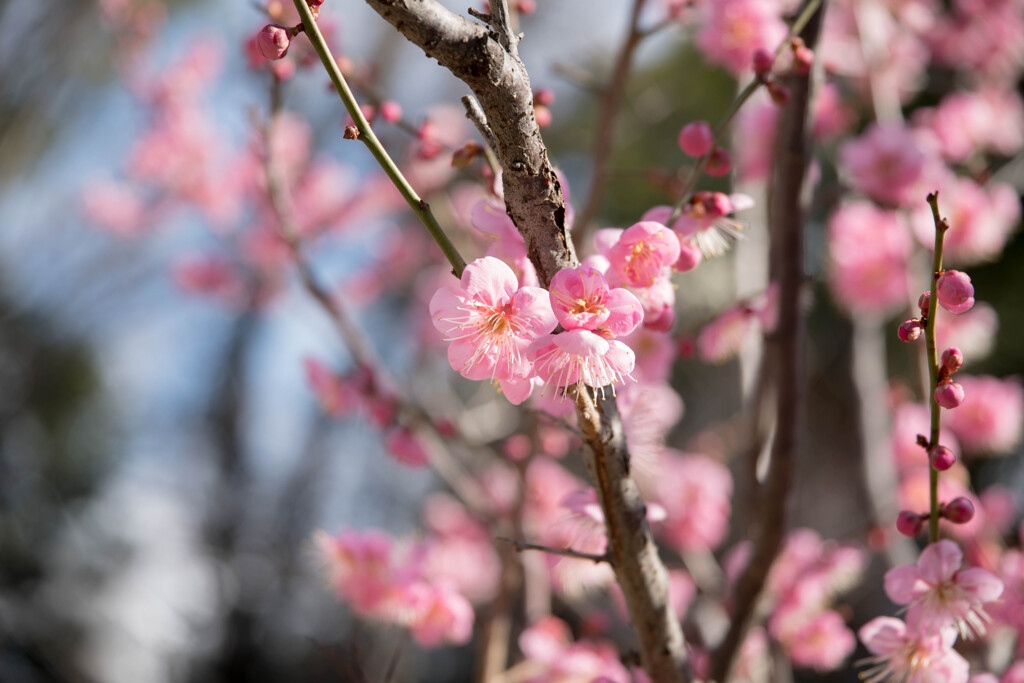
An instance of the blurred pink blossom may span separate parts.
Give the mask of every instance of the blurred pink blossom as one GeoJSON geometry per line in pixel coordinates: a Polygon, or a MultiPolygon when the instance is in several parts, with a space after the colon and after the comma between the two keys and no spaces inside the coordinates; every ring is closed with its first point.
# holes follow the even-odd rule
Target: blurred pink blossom
{"type": "Polygon", "coordinates": [[[1017,378],[1000,379],[992,376],[957,376],[968,398],[960,407],[945,416],[945,423],[956,436],[965,450],[972,453],[1006,454],[1019,444],[1024,423],[1024,389],[1017,378]]]}
{"type": "Polygon", "coordinates": [[[886,314],[906,304],[908,288],[908,261],[912,246],[910,235],[901,216],[894,212],[883,210],[861,200],[842,205],[829,219],[829,252],[831,259],[830,284],[836,299],[845,307],[855,312],[886,314]]]}

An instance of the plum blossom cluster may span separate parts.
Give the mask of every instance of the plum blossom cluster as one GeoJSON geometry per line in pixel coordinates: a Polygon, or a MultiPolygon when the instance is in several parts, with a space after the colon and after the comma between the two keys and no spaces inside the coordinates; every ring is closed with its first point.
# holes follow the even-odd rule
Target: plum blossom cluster
{"type": "Polygon", "coordinates": [[[984,606],[995,601],[1003,594],[1003,584],[996,576],[981,568],[961,569],[963,553],[955,541],[941,540],[924,548],[916,564],[896,567],[886,572],[884,584],[886,593],[893,602],[907,606],[905,620],[889,617],[879,617],[865,624],[859,631],[860,638],[871,654],[862,677],[867,681],[902,680],[934,680],[938,677],[951,683],[966,683],[969,676],[969,662],[953,649],[958,634],[968,638],[983,635],[989,619],[984,606]]]}
{"type": "Polygon", "coordinates": [[[409,628],[416,641],[425,647],[435,647],[443,643],[465,643],[471,637],[474,615],[472,605],[454,588],[453,583],[429,574],[427,562],[429,550],[426,546],[408,541],[397,541],[383,532],[367,532],[345,531],[334,537],[322,532],[315,538],[321,554],[327,562],[332,587],[359,615],[409,628]]]}
{"type": "Polygon", "coordinates": [[[617,338],[632,333],[643,320],[643,309],[634,295],[621,288],[611,288],[601,271],[585,266],[560,270],[552,279],[549,290],[520,285],[512,269],[496,257],[483,257],[466,266],[459,284],[440,288],[429,303],[434,325],[450,343],[448,356],[451,366],[468,379],[487,379],[498,386],[513,404],[519,404],[531,394],[536,382],[555,388],[586,385],[598,389],[624,382],[634,368],[634,353],[617,338]],[[550,334],[560,324],[563,332],[550,334]]]}

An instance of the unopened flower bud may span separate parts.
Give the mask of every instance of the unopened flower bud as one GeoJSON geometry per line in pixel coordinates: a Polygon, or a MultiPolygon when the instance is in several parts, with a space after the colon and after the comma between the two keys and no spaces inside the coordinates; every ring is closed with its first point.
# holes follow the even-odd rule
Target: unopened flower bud
{"type": "Polygon", "coordinates": [[[929,461],[932,467],[939,471],[943,471],[947,470],[955,464],[955,456],[951,449],[941,444],[930,450],[929,457],[929,461]]]}
{"type": "Polygon", "coordinates": [[[939,382],[934,392],[934,397],[937,404],[942,407],[948,409],[952,409],[957,407],[963,403],[965,396],[963,388],[959,383],[947,379],[939,382]]]}
{"type": "Polygon", "coordinates": [[[518,13],[525,15],[533,14],[536,11],[537,7],[535,0],[516,0],[514,5],[518,13]]]}
{"type": "Polygon", "coordinates": [[[765,85],[773,102],[778,106],[784,106],[788,103],[790,96],[790,92],[788,88],[777,81],[771,80],[772,81],[767,81],[765,85]]]}
{"type": "Polygon", "coordinates": [[[955,314],[964,313],[974,305],[974,289],[969,276],[960,271],[952,270],[947,270],[938,278],[937,291],[939,304],[948,311],[955,314]]]}
{"type": "Polygon", "coordinates": [[[900,324],[897,331],[898,338],[904,342],[912,342],[920,337],[923,329],[920,320],[916,319],[911,319],[900,324]]]}
{"type": "Polygon", "coordinates": [[[918,300],[918,307],[921,312],[922,316],[927,316],[929,310],[930,300],[930,291],[924,291],[920,296],[918,300]]]}
{"type": "Polygon", "coordinates": [[[702,157],[710,151],[714,143],[714,133],[710,124],[705,121],[696,121],[688,124],[681,129],[678,138],[678,145],[685,154],[692,157],[702,157]]]}
{"type": "Polygon", "coordinates": [[[538,90],[534,94],[533,99],[534,105],[549,106],[553,103],[555,97],[553,91],[547,88],[538,90]]]}
{"type": "Polygon", "coordinates": [[[268,24],[262,28],[257,35],[256,42],[258,48],[263,57],[272,61],[281,59],[286,55],[290,45],[290,32],[288,28],[275,24],[268,24]]]}
{"type": "Polygon", "coordinates": [[[674,265],[674,269],[680,272],[687,272],[697,267],[702,261],[703,255],[699,247],[688,241],[680,241],[680,256],[674,265]]]}
{"type": "Polygon", "coordinates": [[[535,119],[539,128],[545,128],[551,125],[553,118],[550,108],[542,105],[534,105],[534,111],[535,119]]]}
{"type": "Polygon", "coordinates": [[[317,7],[317,8],[321,6],[325,1],[326,0],[307,0],[307,5],[312,8],[317,7]]]}
{"type": "Polygon", "coordinates": [[[924,521],[923,516],[909,511],[904,510],[899,513],[896,522],[896,529],[903,535],[912,538],[920,534],[923,529],[924,521]]]}
{"type": "Polygon", "coordinates": [[[712,151],[710,156],[706,164],[705,170],[708,175],[714,177],[720,177],[728,174],[731,169],[731,158],[728,152],[723,147],[716,146],[712,151]]]}
{"type": "Polygon", "coordinates": [[[383,120],[389,123],[395,123],[402,119],[402,109],[399,104],[391,100],[386,100],[380,104],[380,114],[383,120]]]}
{"type": "Polygon", "coordinates": [[[970,521],[974,517],[975,511],[974,507],[970,500],[964,497],[957,497],[947,503],[942,509],[940,515],[955,524],[964,524],[970,521]]]}
{"type": "Polygon", "coordinates": [[[354,140],[359,138],[359,129],[354,125],[348,125],[344,127],[343,139],[354,140]]]}
{"type": "Polygon", "coordinates": [[[770,52],[764,49],[757,49],[753,56],[753,66],[755,75],[759,80],[763,80],[771,72],[775,59],[774,55],[770,52]]]}
{"type": "Polygon", "coordinates": [[[792,41],[793,57],[793,68],[796,73],[801,74],[806,74],[809,72],[814,60],[814,52],[806,46],[801,39],[796,38],[792,41]]]}
{"type": "Polygon", "coordinates": [[[943,352],[941,358],[941,372],[947,377],[957,372],[962,367],[964,360],[963,354],[958,347],[950,347],[943,352]]]}

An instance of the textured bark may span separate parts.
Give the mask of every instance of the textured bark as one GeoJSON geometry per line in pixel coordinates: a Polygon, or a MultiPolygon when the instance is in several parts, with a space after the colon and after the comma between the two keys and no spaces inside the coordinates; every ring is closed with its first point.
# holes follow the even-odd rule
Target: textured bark
{"type": "MultiPolygon", "coordinates": [[[[776,429],[771,449],[769,470],[761,499],[755,545],[749,562],[735,588],[733,618],[725,638],[714,654],[710,678],[714,681],[727,681],[755,612],[757,603],[771,567],[779,551],[786,528],[786,515],[794,463],[804,419],[805,381],[803,364],[805,325],[800,303],[806,280],[804,272],[806,197],[805,180],[810,161],[809,113],[812,87],[810,76],[793,73],[781,80],[790,90],[790,98],[781,115],[769,199],[769,278],[779,286],[779,318],[776,330],[768,340],[764,362],[771,363],[775,382],[777,414],[776,429]]],[[[811,49],[816,45],[825,3],[823,2],[800,35],[811,49]]]]}
{"type": "MultiPolygon", "coordinates": [[[[551,166],[534,115],[530,80],[517,52],[518,37],[511,31],[506,0],[491,0],[492,15],[479,17],[489,25],[479,24],[450,11],[433,0],[365,0],[368,4],[408,39],[466,83],[478,99],[493,135],[496,154],[503,170],[503,187],[507,211],[524,238],[529,256],[545,286],[559,269],[579,265],[565,225],[565,206],[559,182],[551,166]]],[[[646,521],[646,509],[630,470],[630,460],[614,397],[597,400],[589,390],[576,397],[577,412],[584,437],[586,457],[604,511],[609,541],[608,553],[634,623],[642,662],[655,682],[687,680],[685,645],[678,620],[668,601],[667,576],[646,521]]]]}
{"type": "Polygon", "coordinates": [[[527,71],[518,56],[517,39],[501,20],[503,2],[493,2],[494,14],[491,28],[451,12],[433,0],[366,0],[368,4],[408,39],[466,83],[475,94],[494,134],[495,151],[503,171],[503,186],[507,211],[526,241],[527,252],[545,286],[560,268],[577,265],[574,249],[565,226],[565,209],[560,186],[549,161],[535,118],[532,102],[533,94],[527,71]]]}

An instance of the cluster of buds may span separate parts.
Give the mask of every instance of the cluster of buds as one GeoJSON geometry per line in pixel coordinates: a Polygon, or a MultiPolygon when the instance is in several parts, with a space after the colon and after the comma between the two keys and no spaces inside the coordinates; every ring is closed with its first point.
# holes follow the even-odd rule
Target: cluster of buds
{"type": "MultiPolygon", "coordinates": [[[[760,84],[764,85],[775,104],[782,107],[788,102],[790,95],[789,89],[777,81],[773,76],[776,59],[774,54],[764,49],[759,49],[753,55],[753,68],[755,77],[760,84]]],[[[792,60],[791,69],[798,74],[808,74],[813,63],[814,55],[812,50],[806,46],[802,39],[794,36],[789,42],[789,46],[792,52],[792,60]]]]}
{"type": "Polygon", "coordinates": [[[696,121],[688,124],[681,129],[678,138],[678,144],[681,150],[689,156],[696,158],[707,157],[705,171],[710,177],[722,177],[731,170],[731,159],[727,150],[716,143],[714,130],[707,121],[696,121]]]}
{"type": "MultiPolygon", "coordinates": [[[[968,498],[960,496],[946,503],[941,504],[939,510],[939,518],[945,519],[954,524],[965,524],[973,519],[975,512],[974,506],[968,498]]],[[[918,513],[905,510],[899,513],[896,523],[897,530],[905,536],[912,538],[921,533],[929,517],[928,512],[918,513]]]]}

